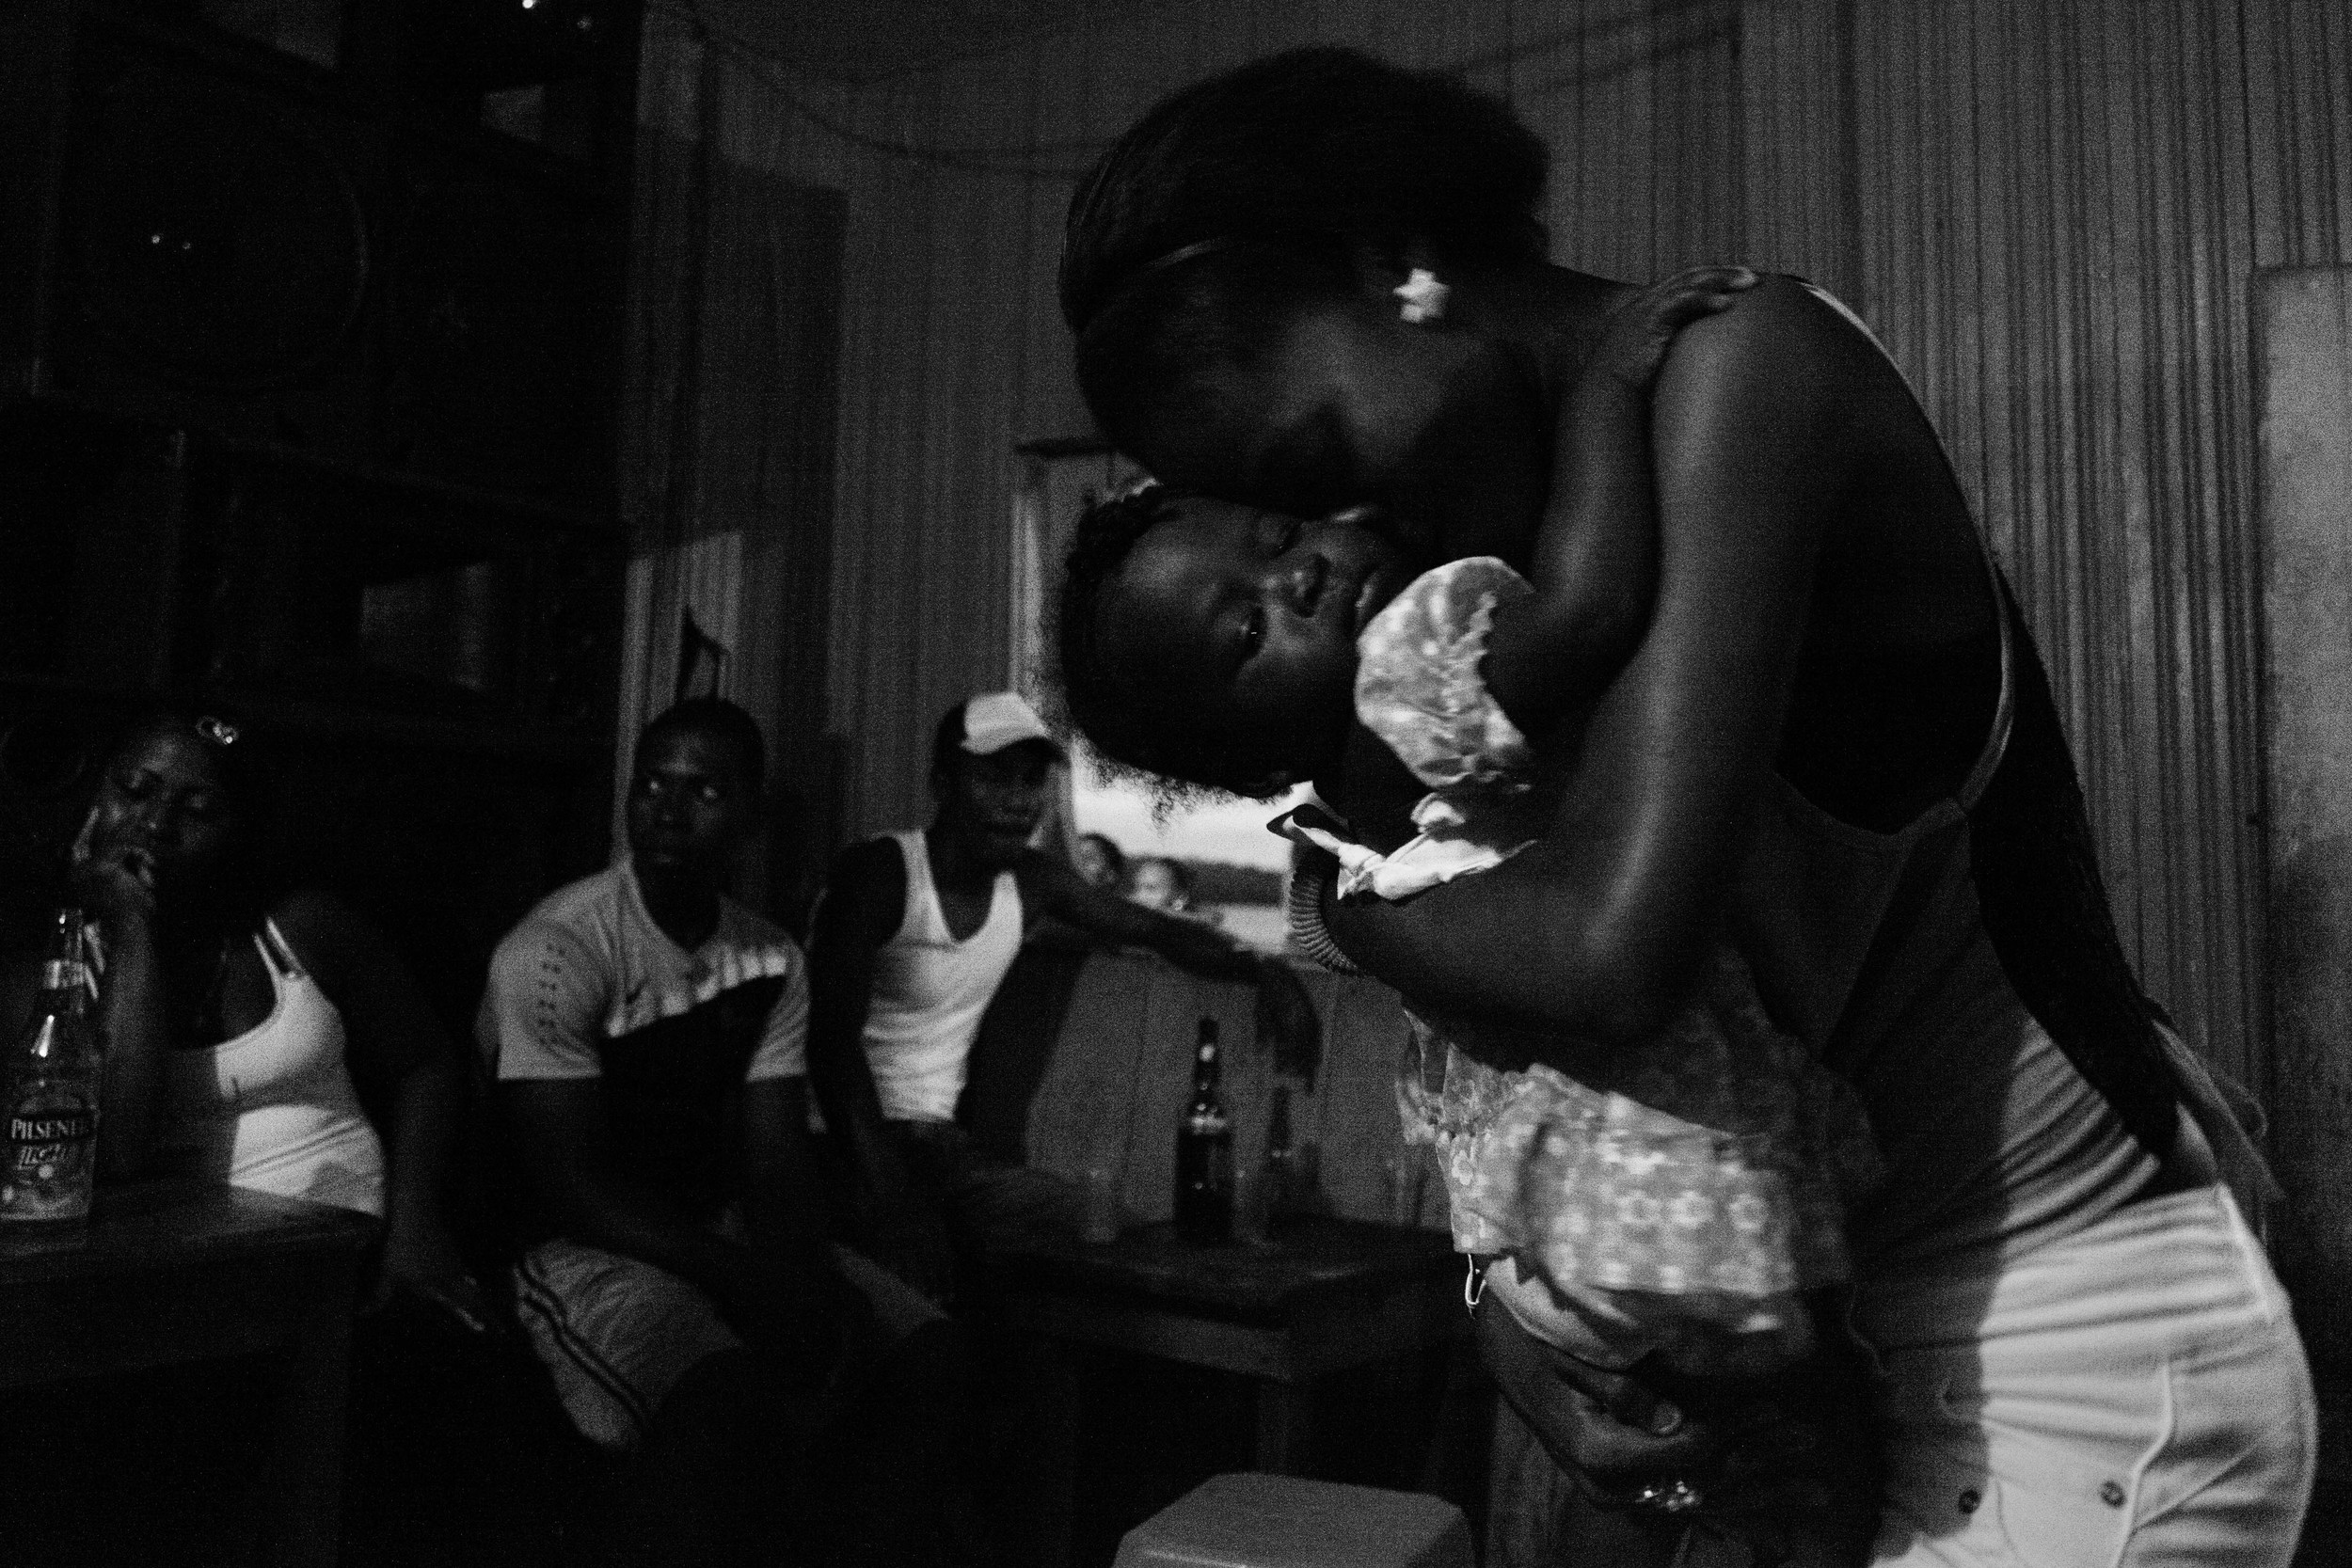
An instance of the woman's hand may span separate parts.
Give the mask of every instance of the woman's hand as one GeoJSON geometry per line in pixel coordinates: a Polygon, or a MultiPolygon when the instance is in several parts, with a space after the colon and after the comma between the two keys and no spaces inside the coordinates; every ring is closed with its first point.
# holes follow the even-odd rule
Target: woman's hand
{"type": "Polygon", "coordinates": [[[98,844],[94,838],[97,812],[94,808],[72,846],[70,878],[73,895],[87,911],[109,927],[125,921],[146,922],[156,909],[153,857],[143,848],[115,843],[98,844]]]}
{"type": "Polygon", "coordinates": [[[376,1312],[404,1297],[415,1300],[473,1334],[489,1334],[495,1320],[478,1284],[467,1270],[453,1237],[437,1223],[395,1227],[388,1231],[374,1288],[363,1309],[376,1312]]]}
{"type": "Polygon", "coordinates": [[[733,1268],[719,1303],[732,1324],[748,1342],[798,1352],[819,1364],[832,1362],[845,1347],[871,1338],[872,1307],[820,1252],[797,1247],[757,1246],[748,1249],[733,1268]]]}
{"type": "Polygon", "coordinates": [[[1497,1299],[1488,1297],[1476,1311],[1476,1334],[1481,1355],[1504,1397],[1563,1469],[1613,1490],[1634,1481],[1670,1476],[1684,1466],[1696,1465],[1713,1447],[1712,1437],[1673,1403],[1629,1375],[1579,1360],[1535,1339],[1497,1299]]]}
{"type": "Polygon", "coordinates": [[[954,1250],[944,1218],[913,1189],[898,1179],[882,1179],[866,1186],[855,1203],[853,1221],[860,1248],[882,1267],[934,1302],[945,1302],[953,1295],[957,1280],[954,1250]]]}

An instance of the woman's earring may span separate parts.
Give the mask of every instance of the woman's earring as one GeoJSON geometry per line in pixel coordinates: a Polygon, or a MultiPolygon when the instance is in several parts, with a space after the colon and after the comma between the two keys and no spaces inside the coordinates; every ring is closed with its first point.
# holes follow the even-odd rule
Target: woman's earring
{"type": "Polygon", "coordinates": [[[1427,269],[1414,266],[1410,271],[1406,282],[1396,287],[1391,293],[1403,302],[1399,315],[1406,323],[1419,325],[1442,319],[1451,289],[1427,269]]]}

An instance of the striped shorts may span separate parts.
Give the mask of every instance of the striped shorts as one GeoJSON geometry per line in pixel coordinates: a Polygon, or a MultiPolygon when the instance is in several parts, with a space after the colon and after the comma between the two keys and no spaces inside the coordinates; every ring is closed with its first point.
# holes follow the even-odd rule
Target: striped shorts
{"type": "MultiPolygon", "coordinates": [[[[517,1314],[537,1354],[548,1369],[562,1403],[582,1435],[609,1449],[630,1449],[640,1446],[662,1400],[693,1367],[712,1354],[739,1348],[742,1343],[702,1289],[641,1259],[559,1239],[533,1245],[515,1268],[517,1314]]],[[[892,1341],[943,1314],[927,1300],[859,1254],[835,1246],[834,1260],[841,1273],[871,1303],[879,1330],[892,1341]]]]}

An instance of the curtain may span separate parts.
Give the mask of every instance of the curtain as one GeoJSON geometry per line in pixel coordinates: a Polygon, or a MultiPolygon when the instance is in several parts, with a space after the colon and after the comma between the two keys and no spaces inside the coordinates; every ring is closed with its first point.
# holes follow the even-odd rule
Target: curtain
{"type": "Polygon", "coordinates": [[[1019,533],[1007,523],[1024,441],[1087,434],[1052,282],[1072,174],[1161,94],[1202,75],[1294,43],[1347,42],[1503,91],[1555,151],[1548,217],[1559,261],[1632,278],[1731,257],[1813,277],[1868,316],[1921,391],[2049,655],[2125,933],[2151,985],[2217,1062],[2260,1086],[2270,1079],[2263,969],[2249,285],[2257,266],[2352,262],[2352,27],[2331,0],[1469,0],[1443,8],[1398,0],[1097,8],[1083,25],[956,63],[837,88],[773,65],[792,104],[790,142],[850,198],[831,701],[845,725],[845,821],[862,832],[922,810],[922,736],[945,704],[1012,672],[1019,533]]]}
{"type": "Polygon", "coordinates": [[[771,759],[767,848],[739,868],[738,893],[789,912],[804,900],[830,832],[835,787],[824,721],[845,198],[734,146],[736,127],[770,125],[783,114],[771,83],[713,47],[690,21],[656,16],[644,29],[621,431],[622,514],[630,546],[617,759],[624,778],[637,728],[681,695],[718,694],[740,704],[760,722],[771,759]]]}
{"type": "MultiPolygon", "coordinates": [[[[1559,261],[1626,278],[1732,257],[1815,277],[1867,315],[1919,388],[2042,641],[2078,755],[2124,934],[2152,987],[2217,1062],[2260,1087],[2273,1081],[2265,1000],[2249,292],[2257,267],[2352,263],[2352,30],[2335,0],[1234,0],[1089,8],[1079,24],[979,56],[848,86],[728,44],[662,0],[646,18],[646,123],[674,159],[717,135],[760,201],[781,187],[835,192],[845,203],[830,574],[791,613],[826,616],[816,715],[841,730],[841,831],[865,833],[921,818],[930,726],[946,705],[1029,668],[1013,608],[1037,562],[1013,518],[1025,442],[1089,434],[1052,289],[1061,222],[1074,173],[1161,94],[1207,73],[1295,43],[1350,43],[1503,92],[1555,152],[1548,217],[1559,261]]],[[[681,536],[734,525],[635,472],[643,506],[681,536]]],[[[639,200],[677,233],[691,186],[678,166],[639,200]]],[[[639,661],[675,657],[668,626],[639,661]]]]}

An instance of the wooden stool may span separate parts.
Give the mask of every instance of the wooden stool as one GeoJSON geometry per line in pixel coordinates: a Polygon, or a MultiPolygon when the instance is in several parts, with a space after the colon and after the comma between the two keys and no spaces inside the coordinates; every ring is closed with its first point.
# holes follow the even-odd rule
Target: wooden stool
{"type": "Polygon", "coordinates": [[[1471,1568],[1473,1558],[1469,1522],[1457,1508],[1433,1497],[1261,1473],[1216,1475],[1124,1536],[1113,1568],[1471,1568]]]}

